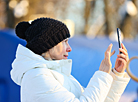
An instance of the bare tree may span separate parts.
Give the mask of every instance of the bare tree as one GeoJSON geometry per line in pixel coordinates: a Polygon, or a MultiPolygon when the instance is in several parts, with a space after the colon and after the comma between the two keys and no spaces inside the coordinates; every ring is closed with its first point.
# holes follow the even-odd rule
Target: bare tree
{"type": "MultiPolygon", "coordinates": [[[[6,5],[5,9],[6,7],[5,13],[6,11],[6,20],[5,24],[6,22],[6,27],[9,28],[14,28],[16,24],[20,21],[24,20],[28,20],[30,15],[34,13],[37,8],[34,8],[37,6],[34,4],[37,4],[37,0],[30,0],[29,2],[30,6],[28,7],[29,13],[25,16],[20,17],[16,17],[14,13],[15,8],[10,8],[9,4],[11,0],[5,0],[6,5]]],[[[23,0],[17,0],[17,6],[21,1],[23,0]]]]}
{"type": "MultiPolygon", "coordinates": [[[[36,14],[38,9],[40,8],[37,7],[41,6],[40,7],[42,6],[38,3],[41,1],[35,0],[30,0],[28,1],[29,5],[28,8],[27,6],[28,11],[27,15],[20,17],[16,18],[18,17],[15,17],[15,26],[18,22],[23,21],[28,21],[32,19],[33,18],[32,15],[36,14]]],[[[18,3],[19,3],[22,1],[20,0],[18,3]]],[[[42,10],[40,10],[40,11],[41,11],[42,10]]]]}
{"type": "MultiPolygon", "coordinates": [[[[62,19],[65,19],[66,17],[66,13],[67,15],[66,11],[69,3],[69,0],[39,0],[41,1],[37,0],[28,0],[29,6],[27,7],[28,11],[27,15],[22,16],[18,17],[15,16],[14,13],[15,8],[11,9],[9,6],[9,2],[12,0],[5,0],[6,4],[6,8],[7,20],[6,26],[10,28],[14,28],[17,23],[24,20],[28,21],[29,20],[41,17],[49,17],[56,18],[58,13],[62,19]]],[[[24,0],[18,0],[17,2],[17,6],[18,5],[24,0]]]]}
{"type": "Polygon", "coordinates": [[[89,27],[89,22],[88,24],[90,16],[93,11],[95,6],[95,2],[97,1],[93,0],[85,0],[85,4],[84,13],[84,19],[85,23],[84,21],[85,25],[84,23],[84,29],[83,34],[87,34],[89,27]]]}
{"type": "MultiPolygon", "coordinates": [[[[131,39],[135,38],[136,34],[137,35],[138,32],[137,28],[138,30],[138,14],[134,15],[128,14],[130,13],[126,12],[126,15],[122,23],[122,31],[124,34],[125,38],[127,38],[131,39]]],[[[135,6],[137,9],[138,11],[138,4],[137,0],[132,0],[132,2],[135,6]]]]}
{"type": "Polygon", "coordinates": [[[5,4],[6,4],[5,8],[7,9],[5,9],[6,15],[6,20],[5,24],[6,22],[6,27],[9,28],[14,28],[15,20],[14,13],[13,15],[13,11],[14,10],[10,9],[9,4],[10,0],[5,0],[5,4]]]}
{"type": "Polygon", "coordinates": [[[1,29],[5,28],[6,24],[5,26],[6,18],[5,20],[6,15],[5,10],[6,12],[5,8],[6,4],[3,0],[0,0],[0,29],[1,29]]]}
{"type": "Polygon", "coordinates": [[[126,0],[104,0],[105,7],[105,11],[106,23],[106,32],[107,30],[106,34],[108,35],[113,31],[115,31],[117,27],[119,27],[120,24],[119,21],[118,11],[120,7],[124,2],[126,0]]]}
{"type": "Polygon", "coordinates": [[[58,18],[60,16],[61,19],[66,19],[68,11],[69,4],[70,0],[55,0],[54,5],[55,3],[55,14],[58,18]]]}

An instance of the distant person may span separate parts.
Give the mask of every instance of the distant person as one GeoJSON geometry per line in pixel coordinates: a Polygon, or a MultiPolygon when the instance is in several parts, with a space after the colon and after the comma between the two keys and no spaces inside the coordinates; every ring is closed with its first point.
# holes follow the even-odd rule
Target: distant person
{"type": "MultiPolygon", "coordinates": [[[[111,53],[112,44],[109,45],[105,53],[105,57],[102,61],[100,65],[99,70],[95,72],[95,73],[88,84],[87,88],[83,88],[80,84],[71,74],[72,64],[72,60],[68,58],[68,53],[72,50],[68,42],[70,35],[69,31],[65,24],[60,21],[50,18],[38,18],[31,22],[32,23],[26,22],[19,22],[15,29],[17,36],[27,41],[26,47],[19,44],[17,48],[16,54],[16,58],[12,64],[11,77],[13,81],[17,84],[21,86],[21,102],[118,102],[128,83],[130,79],[125,71],[126,67],[126,63],[128,62],[128,54],[126,48],[122,43],[122,49],[118,49],[123,54],[118,54],[116,60],[115,67],[111,70],[112,65],[110,59],[110,58],[115,52],[111,53]]],[[[81,60],[87,60],[86,58],[81,60]]],[[[93,68],[93,66],[90,67],[93,68]]]]}

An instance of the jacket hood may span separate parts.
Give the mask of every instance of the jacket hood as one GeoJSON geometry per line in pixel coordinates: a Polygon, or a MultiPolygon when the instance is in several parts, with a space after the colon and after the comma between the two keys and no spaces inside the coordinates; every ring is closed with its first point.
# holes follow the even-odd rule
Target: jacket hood
{"type": "Polygon", "coordinates": [[[63,73],[68,76],[70,75],[71,71],[72,64],[72,60],[71,59],[61,60],[48,61],[46,60],[41,56],[36,54],[27,48],[23,46],[20,43],[17,48],[16,55],[16,57],[12,64],[12,69],[10,73],[11,75],[12,80],[16,83],[16,84],[21,85],[21,82],[24,74],[28,71],[35,68],[47,68],[53,70],[55,70],[59,72],[63,73]]]}

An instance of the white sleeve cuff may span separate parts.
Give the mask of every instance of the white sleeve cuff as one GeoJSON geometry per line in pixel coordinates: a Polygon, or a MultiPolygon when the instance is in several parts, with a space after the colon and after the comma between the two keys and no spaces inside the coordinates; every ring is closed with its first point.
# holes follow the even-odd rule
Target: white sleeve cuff
{"type": "Polygon", "coordinates": [[[115,68],[112,68],[112,72],[116,75],[120,77],[124,77],[124,74],[126,73],[120,73],[115,70],[115,68]]]}

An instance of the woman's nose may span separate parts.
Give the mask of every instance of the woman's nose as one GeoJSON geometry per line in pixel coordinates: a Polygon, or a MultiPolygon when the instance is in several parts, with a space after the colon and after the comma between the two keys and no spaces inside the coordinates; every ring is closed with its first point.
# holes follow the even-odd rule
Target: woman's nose
{"type": "Polygon", "coordinates": [[[71,52],[72,50],[72,48],[70,46],[69,44],[66,50],[67,52],[71,52]]]}

